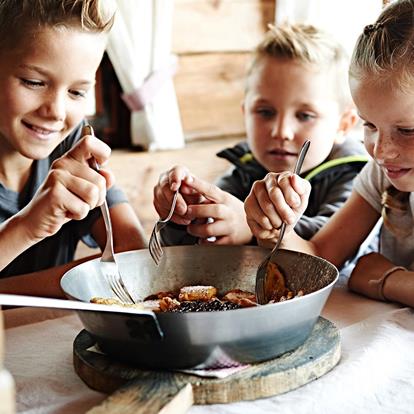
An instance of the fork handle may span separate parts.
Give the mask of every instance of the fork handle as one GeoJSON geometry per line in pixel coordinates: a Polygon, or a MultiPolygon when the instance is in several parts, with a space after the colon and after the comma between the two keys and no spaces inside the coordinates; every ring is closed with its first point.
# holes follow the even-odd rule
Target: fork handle
{"type": "Polygon", "coordinates": [[[110,259],[112,259],[111,255],[107,257],[107,252],[112,252],[113,254],[113,240],[111,236],[112,234],[112,227],[110,217],[109,209],[106,200],[100,207],[105,226],[107,238],[106,239],[106,243],[105,248],[102,254],[102,258],[105,260],[109,258],[110,259]]]}
{"type": "Polygon", "coordinates": [[[270,255],[279,248],[280,245],[284,235],[286,228],[286,224],[287,223],[283,222],[280,228],[279,232],[279,236],[275,245],[272,250],[270,255]]]}
{"type": "MultiPolygon", "coordinates": [[[[105,197],[104,203],[100,207],[105,226],[107,238],[106,239],[106,243],[105,248],[102,254],[101,260],[103,259],[104,261],[108,259],[111,261],[112,259],[114,250],[113,249],[112,227],[111,223],[109,210],[107,202],[105,197]]],[[[83,131],[84,134],[88,134],[94,136],[94,131],[91,125],[88,124],[84,126],[83,131]]],[[[91,157],[90,164],[93,169],[98,172],[100,171],[100,167],[95,158],[91,157]]]]}

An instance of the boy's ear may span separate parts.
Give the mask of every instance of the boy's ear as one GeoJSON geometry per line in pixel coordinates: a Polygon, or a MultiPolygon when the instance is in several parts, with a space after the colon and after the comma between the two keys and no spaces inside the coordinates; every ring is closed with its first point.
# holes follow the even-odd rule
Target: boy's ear
{"type": "Polygon", "coordinates": [[[348,108],[341,115],[338,127],[337,134],[336,143],[342,143],[345,137],[351,129],[355,127],[358,121],[358,116],[356,112],[355,108],[348,108]]]}

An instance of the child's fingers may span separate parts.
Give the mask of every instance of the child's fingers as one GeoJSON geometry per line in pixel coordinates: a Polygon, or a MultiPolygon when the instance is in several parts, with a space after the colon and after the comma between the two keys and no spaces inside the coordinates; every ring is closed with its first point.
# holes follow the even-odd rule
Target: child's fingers
{"type": "MultiPolygon", "coordinates": [[[[154,193],[153,204],[158,214],[162,218],[167,217],[171,208],[174,196],[175,193],[170,190],[166,187],[156,186],[154,189],[154,193]]],[[[187,205],[181,194],[178,194],[177,200],[172,219],[176,219],[176,218],[185,214],[187,210],[187,205]]]]}
{"type": "Polygon", "coordinates": [[[207,199],[214,203],[223,203],[226,197],[226,193],[214,184],[207,182],[209,181],[202,180],[196,177],[192,177],[192,181],[190,182],[186,181],[186,184],[190,187],[196,192],[202,195],[207,199]]]}
{"type": "Polygon", "coordinates": [[[211,218],[220,220],[226,218],[225,210],[225,206],[221,204],[215,204],[208,203],[204,204],[193,204],[188,206],[187,217],[192,220],[197,219],[206,219],[211,218]]]}
{"type": "Polygon", "coordinates": [[[244,205],[247,221],[256,223],[259,228],[264,229],[270,231],[274,228],[274,226],[262,209],[258,201],[258,193],[262,192],[259,188],[265,184],[262,182],[255,182],[248,197],[246,199],[244,205]]]}
{"type": "Polygon", "coordinates": [[[115,183],[115,177],[112,171],[108,169],[104,168],[100,168],[99,173],[102,177],[103,176],[106,182],[106,188],[108,189],[112,187],[115,183]]]}
{"type": "MultiPolygon", "coordinates": [[[[51,175],[58,174],[58,177],[61,179],[65,186],[68,186],[71,179],[75,179],[77,178],[82,180],[89,184],[91,188],[95,187],[98,188],[101,194],[105,194],[107,188],[111,184],[107,182],[107,179],[113,181],[113,175],[106,169],[102,174],[96,171],[86,164],[75,161],[72,157],[64,156],[53,162],[50,172],[51,175]]],[[[101,198],[101,204],[104,202],[103,198],[101,198]]],[[[91,189],[90,191],[95,191],[91,189]]]]}
{"type": "Polygon", "coordinates": [[[187,230],[190,235],[203,239],[220,236],[227,234],[227,232],[221,228],[220,224],[223,222],[219,221],[208,221],[207,219],[202,222],[200,220],[187,226],[187,230]]]}
{"type": "Polygon", "coordinates": [[[63,206],[66,211],[66,216],[68,219],[81,220],[87,216],[91,209],[91,205],[80,198],[79,196],[68,191],[65,195],[65,198],[63,206]]]}
{"type": "Polygon", "coordinates": [[[265,229],[258,224],[255,220],[251,220],[247,219],[247,222],[252,233],[258,240],[262,240],[275,239],[276,236],[277,238],[277,234],[275,237],[275,231],[274,229],[270,230],[265,229]]]}
{"type": "MultiPolygon", "coordinates": [[[[284,199],[286,204],[293,209],[298,208],[301,203],[301,198],[292,185],[291,182],[293,174],[289,172],[283,172],[285,173],[278,174],[276,179],[276,183],[277,187],[282,191],[284,199]]],[[[267,183],[269,192],[272,187],[275,187],[273,183],[267,183]]]]}
{"type": "Polygon", "coordinates": [[[299,196],[303,203],[303,200],[308,198],[311,191],[311,185],[308,180],[303,179],[297,175],[295,174],[290,177],[290,182],[293,188],[299,196]]]}
{"type": "Polygon", "coordinates": [[[74,147],[67,152],[64,156],[72,159],[79,163],[90,165],[88,164],[93,157],[99,165],[105,165],[109,159],[111,152],[111,148],[106,144],[104,142],[93,136],[87,135],[80,140],[74,147]]]}
{"type": "Polygon", "coordinates": [[[188,183],[192,181],[192,176],[190,172],[187,167],[179,165],[177,165],[173,167],[167,172],[168,181],[170,190],[174,191],[178,190],[181,186],[182,183],[185,179],[188,183]]]}
{"type": "MultiPolygon", "coordinates": [[[[72,194],[88,206],[88,210],[92,209],[104,203],[106,192],[106,180],[98,174],[98,180],[92,181],[74,175],[67,171],[60,169],[52,169],[49,174],[46,185],[53,189],[52,194],[62,198],[62,190],[65,195],[72,194]],[[66,190],[65,192],[62,188],[66,190]]],[[[70,209],[70,204],[69,206],[65,204],[66,208],[70,209]]],[[[54,202],[53,198],[50,202],[54,202]]]]}
{"type": "MultiPolygon", "coordinates": [[[[267,230],[271,230],[274,228],[280,228],[282,221],[280,215],[277,210],[277,205],[274,200],[278,197],[273,195],[274,201],[272,200],[269,190],[269,185],[264,181],[259,181],[254,184],[253,192],[256,198],[257,202],[260,207],[262,213],[266,218],[265,222],[267,230]],[[267,224],[269,221],[270,225],[267,224]]],[[[279,195],[278,199],[283,203],[283,196],[280,190],[276,187],[270,187],[273,192],[278,191],[279,195]]]]}
{"type": "Polygon", "coordinates": [[[285,172],[276,175],[275,183],[266,177],[265,181],[269,194],[270,198],[282,220],[289,225],[295,224],[299,217],[306,209],[311,186],[309,182],[290,172],[285,172]]]}

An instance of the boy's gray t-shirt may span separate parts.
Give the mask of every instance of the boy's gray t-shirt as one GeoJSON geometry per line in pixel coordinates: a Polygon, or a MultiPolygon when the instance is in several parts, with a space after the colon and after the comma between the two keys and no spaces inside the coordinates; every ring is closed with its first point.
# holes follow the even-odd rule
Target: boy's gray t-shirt
{"type": "MultiPolygon", "coordinates": [[[[92,225],[100,215],[100,210],[97,208],[89,212],[86,218],[79,221],[73,220],[67,223],[54,235],[43,240],[21,254],[0,272],[0,278],[37,271],[67,263],[73,260],[76,247],[80,239],[93,248],[96,244],[90,233],[92,225]]],[[[52,162],[68,151],[81,137],[81,131],[84,124],[82,122],[52,153],[48,158],[34,161],[30,177],[21,193],[17,193],[6,188],[0,183],[0,222],[3,222],[23,209],[30,201],[47,176],[52,162]]],[[[122,190],[114,186],[107,193],[108,206],[112,206],[128,200],[122,190]]]]}
{"type": "MultiPolygon", "coordinates": [[[[388,218],[397,228],[405,229],[413,229],[406,237],[398,237],[391,232],[388,228],[382,225],[380,231],[379,252],[395,264],[407,267],[411,270],[414,270],[414,218],[413,214],[414,210],[414,193],[410,193],[409,198],[409,203],[407,207],[407,211],[403,213],[390,211],[388,218]]],[[[354,189],[381,215],[382,206],[381,202],[382,194],[391,184],[381,168],[372,159],[362,170],[354,182],[354,189]]]]}

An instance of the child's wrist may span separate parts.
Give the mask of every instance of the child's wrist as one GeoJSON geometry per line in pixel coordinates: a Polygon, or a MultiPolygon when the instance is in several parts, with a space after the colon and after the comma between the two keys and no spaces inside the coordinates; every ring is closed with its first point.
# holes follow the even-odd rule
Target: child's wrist
{"type": "Polygon", "coordinates": [[[379,281],[379,294],[382,300],[387,301],[399,301],[395,294],[400,290],[399,286],[399,282],[407,272],[407,268],[400,266],[393,266],[384,273],[379,281]]]}
{"type": "Polygon", "coordinates": [[[26,248],[30,247],[35,244],[39,241],[33,233],[31,229],[33,227],[29,217],[19,212],[19,213],[11,217],[8,222],[8,226],[15,242],[18,245],[26,246],[26,248]]]}

